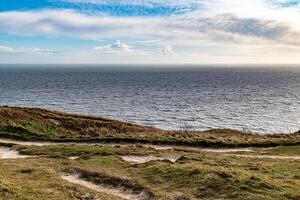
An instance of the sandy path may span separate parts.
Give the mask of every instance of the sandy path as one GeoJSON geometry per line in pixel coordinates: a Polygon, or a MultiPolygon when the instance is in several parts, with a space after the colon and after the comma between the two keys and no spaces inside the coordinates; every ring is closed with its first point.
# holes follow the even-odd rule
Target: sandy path
{"type": "Polygon", "coordinates": [[[49,145],[58,144],[60,143],[46,142],[38,142],[22,141],[8,139],[4,139],[0,138],[0,143],[7,144],[13,144],[20,145],[31,146],[29,145],[36,146],[40,146],[49,145]]]}
{"type": "Polygon", "coordinates": [[[242,155],[232,154],[228,154],[226,155],[230,156],[228,155],[240,157],[251,158],[262,158],[277,159],[291,159],[300,160],[300,156],[284,156],[268,155],[242,155]]]}
{"type": "Polygon", "coordinates": [[[34,156],[29,156],[18,154],[20,153],[14,150],[9,149],[11,148],[5,147],[0,147],[0,159],[15,159],[32,157],[34,156]]]}
{"type": "Polygon", "coordinates": [[[253,152],[253,150],[249,148],[237,148],[223,149],[219,149],[215,148],[217,149],[209,148],[192,148],[192,149],[203,152],[221,153],[227,153],[242,152],[253,152]]]}
{"type": "Polygon", "coordinates": [[[121,158],[122,159],[127,162],[139,164],[147,163],[148,162],[158,160],[160,161],[167,160],[171,162],[175,163],[177,159],[175,158],[161,157],[153,156],[149,155],[151,156],[138,156],[132,155],[128,155],[126,156],[120,156],[121,158]]]}
{"type": "MultiPolygon", "coordinates": [[[[27,141],[21,141],[17,140],[7,139],[0,138],[0,143],[7,144],[21,145],[28,146],[43,146],[48,145],[67,144],[78,144],[89,145],[87,144],[93,145],[97,144],[105,146],[119,146],[123,147],[132,146],[136,144],[127,143],[129,144],[110,143],[100,143],[102,142],[96,143],[85,143],[67,142],[45,142],[27,141]]],[[[174,148],[170,146],[158,145],[142,145],[143,147],[147,147],[152,148],[158,150],[170,150],[174,148]]]]}
{"type": "MultiPolygon", "coordinates": [[[[152,148],[156,150],[176,150],[178,147],[178,150],[183,149],[183,148],[187,150],[205,152],[223,153],[238,152],[249,152],[253,151],[252,149],[248,148],[231,148],[226,149],[208,148],[202,148],[183,146],[178,146],[172,145],[174,146],[168,145],[156,145],[138,144],[144,147],[147,147],[152,148]]],[[[119,146],[124,147],[133,146],[136,144],[130,143],[126,144],[108,143],[76,143],[72,142],[68,143],[50,142],[41,142],[21,141],[8,139],[4,139],[0,138],[0,143],[7,144],[28,145],[39,146],[49,145],[66,144],[83,144],[87,145],[88,144],[93,145],[97,144],[105,146],[119,146]]]]}
{"type": "Polygon", "coordinates": [[[61,178],[71,183],[79,185],[99,192],[104,193],[125,199],[130,200],[140,200],[144,198],[139,197],[143,194],[137,195],[128,193],[120,189],[113,188],[109,187],[106,187],[89,182],[82,179],[77,175],[62,175],[61,178]]]}

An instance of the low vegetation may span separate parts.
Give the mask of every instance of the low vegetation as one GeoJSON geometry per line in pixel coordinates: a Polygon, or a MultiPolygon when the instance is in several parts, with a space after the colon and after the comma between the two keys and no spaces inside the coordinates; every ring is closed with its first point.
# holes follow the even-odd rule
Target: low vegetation
{"type": "Polygon", "coordinates": [[[63,157],[68,157],[77,156],[81,157],[99,155],[99,156],[112,155],[150,155],[159,154],[158,150],[151,148],[145,147],[138,145],[133,145],[124,147],[118,146],[107,146],[97,145],[77,144],[62,144],[58,145],[48,145],[40,147],[41,146],[20,146],[18,145],[13,148],[23,154],[35,156],[46,155],[50,156],[63,157]]]}
{"type": "MultiPolygon", "coordinates": [[[[191,153],[173,150],[157,150],[140,146],[110,146],[73,144],[69,145],[62,145],[36,146],[14,146],[13,148],[30,155],[40,155],[36,157],[23,159],[14,159],[0,160],[0,199],[79,199],[122,199],[106,193],[97,192],[92,189],[68,182],[60,178],[60,174],[79,174],[81,179],[110,188],[121,188],[125,191],[129,191],[139,194],[142,190],[146,199],[179,200],[214,199],[249,199],[296,200],[300,198],[300,160],[290,159],[285,161],[274,159],[238,157],[234,154],[212,153],[205,152],[191,153]],[[163,155],[168,154],[180,158],[174,163],[167,161],[152,161],[141,164],[134,164],[123,161],[119,155],[163,155]],[[67,156],[79,156],[74,161],[67,156]]],[[[290,154],[299,152],[300,146],[279,147],[282,156],[286,150],[290,154]]],[[[257,149],[256,154],[260,156],[262,149],[257,149]]]]}
{"type": "Polygon", "coordinates": [[[253,200],[257,199],[268,200],[300,200],[300,133],[288,134],[266,135],[248,134],[230,130],[214,130],[202,132],[192,131],[166,131],[150,127],[137,125],[103,118],[68,114],[55,111],[31,108],[22,108],[0,107],[0,138],[6,138],[33,141],[41,141],[64,142],[63,144],[55,143],[42,146],[28,146],[9,144],[0,144],[7,146],[4,149],[31,156],[24,158],[13,158],[0,160],[0,200],[29,200],[34,199],[77,200],[122,200],[122,197],[109,192],[109,189],[117,189],[122,192],[134,194],[144,200],[194,200],[203,199],[207,200],[220,199],[253,200]],[[217,147],[252,147],[247,151],[227,151],[220,152],[206,151],[188,146],[217,147]],[[176,158],[175,162],[163,159],[153,160],[139,164],[125,160],[124,156],[142,157],[151,156],[155,158],[176,158]],[[73,175],[96,186],[108,188],[105,192],[92,187],[80,185],[62,178],[73,175]],[[183,145],[170,148],[157,148],[143,143],[183,145]],[[89,144],[96,142],[123,142],[128,144],[89,144]]]}
{"type": "Polygon", "coordinates": [[[201,132],[197,131],[167,131],[145,126],[136,125],[124,122],[97,117],[85,116],[70,114],[42,109],[32,108],[0,107],[0,137],[33,141],[34,140],[60,141],[67,142],[115,142],[138,143],[167,144],[212,147],[246,147],[250,146],[263,147],[267,147],[283,145],[300,145],[300,133],[286,134],[277,134],[263,135],[244,133],[237,131],[225,129],[213,130],[201,132]]]}

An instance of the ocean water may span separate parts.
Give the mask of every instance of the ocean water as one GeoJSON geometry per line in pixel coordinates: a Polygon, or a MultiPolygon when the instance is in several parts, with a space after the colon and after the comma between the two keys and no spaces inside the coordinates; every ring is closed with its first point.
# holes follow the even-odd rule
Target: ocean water
{"type": "Polygon", "coordinates": [[[36,66],[31,68],[22,66],[0,66],[0,105],[35,107],[40,107],[75,113],[100,116],[167,129],[184,129],[203,130],[219,128],[226,128],[259,133],[290,133],[300,130],[300,68],[292,67],[236,67],[232,68],[218,67],[184,68],[164,68],[160,69],[134,68],[94,67],[46,66],[36,66]]]}

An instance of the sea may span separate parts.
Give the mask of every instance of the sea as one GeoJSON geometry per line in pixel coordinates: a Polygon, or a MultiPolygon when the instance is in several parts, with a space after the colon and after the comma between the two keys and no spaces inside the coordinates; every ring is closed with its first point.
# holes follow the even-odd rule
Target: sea
{"type": "Polygon", "coordinates": [[[261,134],[280,133],[292,133],[300,130],[300,67],[294,66],[186,66],[153,66],[135,65],[131,66],[89,65],[0,65],[0,105],[44,108],[79,114],[98,116],[171,130],[197,130],[201,131],[212,129],[225,128],[261,134]]]}

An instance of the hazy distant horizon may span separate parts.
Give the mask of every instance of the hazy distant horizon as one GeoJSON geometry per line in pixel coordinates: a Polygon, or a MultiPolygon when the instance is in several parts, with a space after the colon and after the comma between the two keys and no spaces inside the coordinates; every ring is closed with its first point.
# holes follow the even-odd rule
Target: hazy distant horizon
{"type": "Polygon", "coordinates": [[[298,64],[276,63],[270,64],[248,63],[235,64],[225,63],[219,63],[211,64],[207,63],[201,64],[202,63],[197,64],[181,63],[167,63],[169,64],[163,63],[121,63],[117,64],[113,63],[0,63],[0,68],[6,68],[13,67],[11,68],[26,67],[32,68],[37,67],[61,67],[59,66],[75,68],[93,67],[97,68],[106,67],[119,67],[124,68],[122,67],[137,68],[141,67],[154,68],[183,68],[187,69],[208,68],[210,67],[215,68],[269,68],[273,68],[300,67],[300,63],[298,64]]]}

